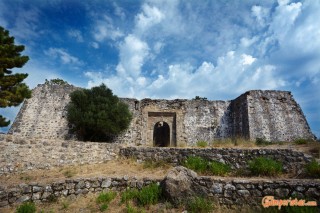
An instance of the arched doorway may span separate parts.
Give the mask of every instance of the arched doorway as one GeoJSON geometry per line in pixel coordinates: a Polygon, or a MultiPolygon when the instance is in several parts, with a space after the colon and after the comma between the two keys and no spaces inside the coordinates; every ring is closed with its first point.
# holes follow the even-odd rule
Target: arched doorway
{"type": "Polygon", "coordinates": [[[170,144],[170,129],[169,125],[165,122],[158,122],[154,125],[153,138],[153,142],[154,146],[159,147],[168,147],[170,144]]]}

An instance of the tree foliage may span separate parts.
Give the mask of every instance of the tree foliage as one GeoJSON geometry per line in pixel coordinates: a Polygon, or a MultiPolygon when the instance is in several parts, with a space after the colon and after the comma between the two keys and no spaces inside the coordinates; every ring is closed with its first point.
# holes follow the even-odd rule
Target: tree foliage
{"type": "MultiPolygon", "coordinates": [[[[14,45],[14,37],[9,36],[9,32],[0,26],[0,107],[2,108],[14,106],[18,106],[26,98],[30,98],[31,92],[26,84],[21,82],[29,75],[19,73],[13,74],[11,69],[16,68],[20,68],[29,60],[29,56],[21,56],[21,52],[25,49],[23,45],[14,45]]],[[[0,127],[8,126],[10,123],[10,121],[6,121],[6,118],[0,115],[0,127]]]]}
{"type": "Polygon", "coordinates": [[[113,95],[112,91],[103,84],[98,87],[94,87],[90,89],[77,90],[70,94],[71,101],[68,107],[68,112],[67,116],[68,120],[74,127],[73,129],[77,134],[79,138],[85,141],[107,141],[128,128],[132,117],[127,105],[119,100],[118,96],[113,95]]]}

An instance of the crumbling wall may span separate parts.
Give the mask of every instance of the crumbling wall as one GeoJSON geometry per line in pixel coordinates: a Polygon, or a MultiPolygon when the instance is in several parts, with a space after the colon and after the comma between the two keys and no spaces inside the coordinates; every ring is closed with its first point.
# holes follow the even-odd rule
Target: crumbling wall
{"type": "Polygon", "coordinates": [[[69,128],[68,123],[66,117],[66,107],[70,100],[69,94],[74,91],[78,88],[68,84],[62,84],[62,85],[51,83],[44,83],[46,84],[41,84],[32,90],[32,98],[25,100],[22,107],[19,112],[9,131],[9,134],[14,134],[22,137],[37,138],[64,139],[69,136],[69,128]]]}
{"type": "Polygon", "coordinates": [[[292,141],[298,138],[307,138],[314,139],[315,137],[312,133],[300,107],[294,99],[291,93],[286,91],[268,91],[255,90],[245,93],[247,94],[249,129],[249,139],[264,138],[269,141],[292,141]]]}
{"type": "MultiPolygon", "coordinates": [[[[264,138],[271,141],[289,141],[298,138],[314,138],[303,113],[300,107],[293,98],[290,92],[278,91],[264,91],[257,90],[244,93],[234,100],[228,101],[190,100],[183,99],[169,100],[165,100],[161,99],[157,100],[147,99],[140,100],[135,99],[121,98],[122,101],[128,104],[129,108],[133,115],[133,119],[129,127],[125,132],[114,139],[114,142],[131,144],[135,145],[154,146],[153,132],[156,122],[165,122],[169,125],[170,131],[170,146],[188,146],[193,145],[198,141],[203,140],[209,142],[218,139],[222,139],[236,137],[241,137],[252,140],[259,138],[264,138]]],[[[66,107],[70,100],[69,94],[79,88],[66,84],[60,85],[52,83],[39,85],[32,91],[32,98],[25,101],[9,132],[11,134],[31,138],[62,139],[72,138],[66,117],[67,112],[66,107]]]]}

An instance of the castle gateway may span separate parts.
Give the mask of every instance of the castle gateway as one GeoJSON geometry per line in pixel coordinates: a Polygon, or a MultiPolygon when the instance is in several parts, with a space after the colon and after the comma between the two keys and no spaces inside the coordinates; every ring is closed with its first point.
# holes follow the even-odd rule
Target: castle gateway
{"type": "MultiPolygon", "coordinates": [[[[181,99],[171,100],[159,100],[145,99],[141,100],[124,98],[120,99],[127,104],[133,115],[132,121],[128,130],[115,139],[115,142],[126,143],[133,145],[160,146],[190,146],[201,140],[210,142],[219,139],[240,137],[252,140],[263,138],[270,141],[291,141],[298,138],[315,138],[310,129],[302,111],[290,92],[284,91],[269,91],[253,90],[245,93],[233,100],[227,101],[192,100],[181,99]]],[[[48,82],[33,89],[31,98],[25,101],[8,134],[15,134],[24,137],[31,137],[53,139],[62,139],[71,138],[69,126],[66,117],[66,107],[70,100],[69,94],[79,88],[66,84],[61,85],[48,82]]]]}

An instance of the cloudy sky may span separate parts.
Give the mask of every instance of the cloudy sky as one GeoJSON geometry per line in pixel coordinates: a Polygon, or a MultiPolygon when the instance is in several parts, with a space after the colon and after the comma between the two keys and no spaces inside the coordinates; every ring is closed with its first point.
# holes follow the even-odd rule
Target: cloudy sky
{"type": "MultiPolygon", "coordinates": [[[[26,46],[24,54],[30,56],[30,61],[22,68],[15,71],[30,73],[25,82],[32,88],[48,79],[62,78],[75,85],[88,88],[104,83],[120,97],[151,98],[193,98],[197,96],[206,97],[211,100],[224,100],[233,99],[248,90],[256,89],[283,90],[291,91],[303,110],[314,133],[320,137],[320,25],[319,21],[320,9],[320,1],[310,0],[300,0],[296,1],[284,0],[275,1],[247,0],[240,1],[210,0],[158,0],[142,1],[120,0],[92,0],[88,1],[70,0],[0,0],[0,25],[9,30],[18,43],[26,46]]],[[[17,109],[7,109],[0,111],[13,120],[17,109]]]]}

